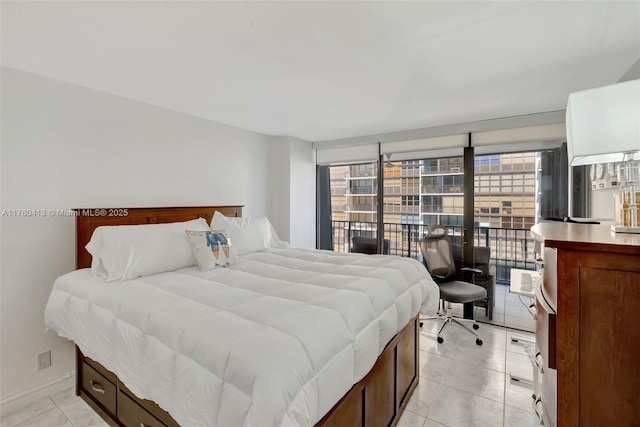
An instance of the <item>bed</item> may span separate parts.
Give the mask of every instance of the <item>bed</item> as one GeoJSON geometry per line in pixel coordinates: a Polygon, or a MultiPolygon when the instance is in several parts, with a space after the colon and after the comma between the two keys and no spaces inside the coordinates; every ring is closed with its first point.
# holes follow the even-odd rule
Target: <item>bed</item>
{"type": "Polygon", "coordinates": [[[103,225],[164,224],[202,217],[209,223],[215,210],[227,217],[241,217],[242,206],[210,206],[185,208],[86,209],[76,211],[77,270],[57,279],[44,312],[47,327],[76,342],[77,393],[111,425],[158,426],[345,426],[394,426],[418,381],[419,328],[418,321],[420,310],[436,310],[439,290],[420,263],[410,259],[275,247],[242,255],[231,267],[202,271],[194,266],[107,284],[89,271],[92,256],[84,249],[96,228],[103,225]]]}

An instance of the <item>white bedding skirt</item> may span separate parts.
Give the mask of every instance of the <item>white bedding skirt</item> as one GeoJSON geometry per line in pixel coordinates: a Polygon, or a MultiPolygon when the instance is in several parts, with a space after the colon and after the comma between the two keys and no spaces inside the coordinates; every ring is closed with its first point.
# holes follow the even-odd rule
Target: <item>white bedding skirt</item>
{"type": "Polygon", "coordinates": [[[439,292],[424,266],[413,259],[382,255],[374,256],[294,249],[271,249],[241,256],[237,263],[228,268],[200,271],[195,267],[119,282],[105,283],[93,276],[88,268],[60,276],[55,283],[45,310],[45,326],[74,341],[85,355],[98,361],[117,375],[138,397],[155,401],[183,426],[311,426],[321,419],[353,385],[366,375],[389,340],[421,311],[431,314],[438,309],[439,292]]]}

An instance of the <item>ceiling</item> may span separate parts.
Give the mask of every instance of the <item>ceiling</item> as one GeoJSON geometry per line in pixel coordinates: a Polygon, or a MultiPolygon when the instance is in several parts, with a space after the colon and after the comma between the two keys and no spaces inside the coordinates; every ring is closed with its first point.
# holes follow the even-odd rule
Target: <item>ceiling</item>
{"type": "Polygon", "coordinates": [[[564,109],[570,92],[617,82],[640,57],[640,2],[479,1],[413,2],[200,2],[171,1],[155,2],[19,2],[2,1],[1,53],[2,65],[270,135],[289,135],[314,142],[564,109]]]}

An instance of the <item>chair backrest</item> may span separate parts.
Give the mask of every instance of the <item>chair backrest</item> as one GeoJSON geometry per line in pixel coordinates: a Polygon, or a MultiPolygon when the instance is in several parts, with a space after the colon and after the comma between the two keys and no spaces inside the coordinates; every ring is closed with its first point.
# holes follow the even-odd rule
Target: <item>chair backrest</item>
{"type": "MultiPolygon", "coordinates": [[[[479,246],[474,246],[473,251],[474,260],[473,267],[482,270],[484,275],[490,275],[490,263],[491,251],[489,247],[479,246]]],[[[465,276],[461,269],[464,267],[462,245],[453,242],[452,247],[454,263],[457,271],[458,280],[464,280],[465,276]]]]}
{"type": "Polygon", "coordinates": [[[448,235],[448,229],[441,225],[430,225],[427,229],[424,237],[419,241],[424,263],[430,273],[436,282],[446,282],[456,279],[456,270],[453,258],[451,238],[448,235]]]}
{"type": "MultiPolygon", "coordinates": [[[[356,236],[352,236],[352,243],[351,252],[357,253],[370,254],[377,254],[377,239],[374,237],[356,236]]],[[[388,255],[390,252],[390,239],[383,239],[383,254],[388,255]]]]}

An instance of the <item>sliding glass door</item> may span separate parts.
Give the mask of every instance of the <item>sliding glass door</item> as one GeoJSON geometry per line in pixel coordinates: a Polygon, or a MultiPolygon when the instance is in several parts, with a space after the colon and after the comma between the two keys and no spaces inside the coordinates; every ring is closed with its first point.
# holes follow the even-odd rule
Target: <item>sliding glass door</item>
{"type": "Polygon", "coordinates": [[[378,184],[377,180],[378,166],[376,162],[341,166],[329,166],[329,177],[331,212],[331,223],[332,249],[337,252],[352,252],[353,236],[360,236],[375,239],[377,235],[377,216],[378,202],[377,198],[378,184]]]}
{"type": "Polygon", "coordinates": [[[422,153],[420,158],[383,161],[381,165],[382,173],[382,200],[378,195],[378,163],[364,163],[342,166],[328,166],[330,197],[331,213],[331,249],[341,252],[353,251],[353,236],[377,238],[379,229],[389,254],[422,259],[418,243],[428,225],[442,224],[448,227],[457,249],[460,265],[473,265],[478,252],[487,248],[489,256],[486,267],[491,279],[491,311],[485,306],[475,307],[475,317],[479,320],[525,329],[533,329],[533,322],[526,308],[527,304],[508,292],[511,268],[532,270],[536,268],[534,246],[529,229],[546,213],[567,211],[566,191],[563,199],[560,191],[549,191],[549,184],[561,189],[563,176],[566,182],[566,168],[562,170],[562,149],[509,153],[483,154],[471,158],[466,171],[463,155],[428,158],[428,153],[422,153]],[[465,223],[465,196],[473,203],[472,220],[465,223]],[[465,174],[473,176],[473,184],[465,195],[465,174]],[[379,203],[382,204],[382,230],[379,224],[379,203]]]}

